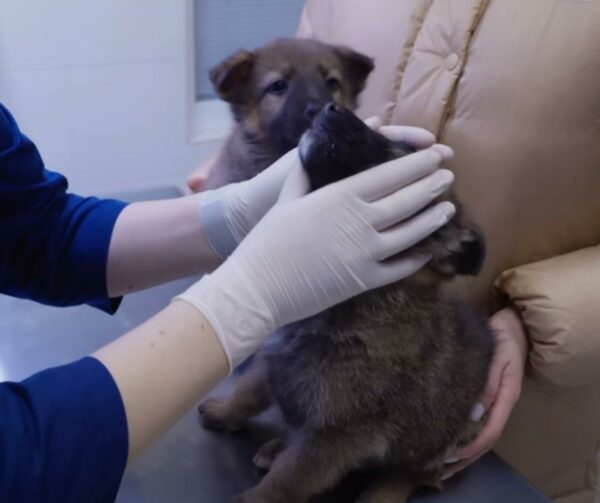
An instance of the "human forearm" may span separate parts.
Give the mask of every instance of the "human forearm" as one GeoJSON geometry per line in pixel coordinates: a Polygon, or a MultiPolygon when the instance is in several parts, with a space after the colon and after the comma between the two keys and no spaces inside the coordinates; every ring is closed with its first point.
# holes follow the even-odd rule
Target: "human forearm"
{"type": "Polygon", "coordinates": [[[254,178],[245,182],[232,184],[200,194],[172,200],[132,204],[123,211],[116,223],[110,245],[107,270],[107,289],[110,296],[114,297],[188,275],[213,270],[230,254],[244,237],[277,200],[282,184],[290,170],[298,161],[295,151],[285,156],[254,178]]]}
{"type": "Polygon", "coordinates": [[[222,261],[213,250],[203,231],[199,211],[200,195],[168,200],[136,203],[130,205],[122,211],[115,225],[109,249],[107,269],[107,289],[110,297],[115,297],[178,278],[214,269],[222,261]]]}
{"type": "Polygon", "coordinates": [[[126,413],[129,435],[129,463],[146,447],[163,433],[193,406],[192,405],[228,374],[229,370],[227,359],[220,343],[211,326],[200,312],[185,302],[175,301],[162,311],[140,326],[96,352],[93,356],[103,363],[113,377],[121,394],[126,413]]]}

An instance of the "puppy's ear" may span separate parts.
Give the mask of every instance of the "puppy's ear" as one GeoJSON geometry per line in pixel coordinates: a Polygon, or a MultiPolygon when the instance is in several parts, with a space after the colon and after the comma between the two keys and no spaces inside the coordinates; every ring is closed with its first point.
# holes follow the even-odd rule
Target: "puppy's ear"
{"type": "Polygon", "coordinates": [[[482,268],[486,253],[484,236],[473,224],[461,222],[461,217],[455,217],[447,226],[437,231],[437,239],[429,240],[429,246],[424,248],[431,253],[433,257],[428,266],[443,276],[450,277],[457,275],[469,275],[474,276],[478,275],[482,268]]]}
{"type": "Polygon", "coordinates": [[[455,274],[462,275],[470,275],[474,276],[478,275],[482,268],[486,253],[485,241],[482,233],[477,228],[465,228],[462,232],[459,241],[459,249],[450,255],[447,260],[453,266],[455,274]]]}
{"type": "Polygon", "coordinates": [[[224,100],[231,103],[238,104],[243,103],[248,94],[248,86],[250,82],[255,61],[255,55],[251,52],[242,50],[237,52],[209,71],[209,75],[212,83],[219,96],[224,100]]]}
{"type": "Polygon", "coordinates": [[[366,55],[355,51],[347,47],[339,46],[334,48],[343,65],[345,76],[351,86],[354,96],[358,96],[365,86],[368,77],[374,68],[374,60],[366,55]]]}

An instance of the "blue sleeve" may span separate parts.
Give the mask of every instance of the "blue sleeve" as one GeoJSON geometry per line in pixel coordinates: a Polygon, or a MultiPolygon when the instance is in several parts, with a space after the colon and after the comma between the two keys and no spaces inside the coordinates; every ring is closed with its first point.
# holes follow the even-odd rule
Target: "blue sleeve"
{"type": "Polygon", "coordinates": [[[106,270],[110,240],[116,219],[125,206],[124,202],[82,197],[67,193],[67,181],[62,175],[46,170],[37,148],[19,129],[11,114],[0,103],[0,292],[16,297],[27,298],[48,304],[62,306],[88,303],[109,312],[115,312],[120,299],[109,299],[106,287],[106,270]]]}
{"type": "Polygon", "coordinates": [[[114,501],[126,464],[128,452],[128,435],[125,411],[117,386],[106,368],[96,359],[88,357],[71,364],[46,370],[34,375],[20,383],[0,383],[0,501],[13,502],[101,503],[114,501]]]}

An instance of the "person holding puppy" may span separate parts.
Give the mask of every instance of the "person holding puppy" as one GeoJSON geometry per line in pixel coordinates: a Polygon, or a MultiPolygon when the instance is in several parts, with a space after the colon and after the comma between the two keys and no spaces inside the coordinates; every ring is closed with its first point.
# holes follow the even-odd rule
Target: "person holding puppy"
{"type": "Polygon", "coordinates": [[[252,180],[214,190],[209,199],[201,194],[173,200],[126,205],[120,201],[81,197],[68,193],[65,177],[46,170],[35,145],[22,133],[7,108],[0,107],[0,293],[60,306],[87,303],[110,313],[117,309],[121,295],[193,273],[211,271],[150,320],[90,356],[69,364],[41,371],[19,383],[0,383],[0,467],[0,499],[8,501],[113,501],[126,465],[189,409],[191,405],[248,356],[278,327],[314,314],[360,293],[408,277],[427,263],[429,257],[410,253],[410,248],[450,220],[456,210],[451,203],[429,204],[449,187],[454,177],[439,166],[453,156],[450,148],[434,144],[434,136],[419,128],[383,127],[381,131],[422,150],[311,193],[295,149],[252,180]]]}
{"type": "MultiPolygon", "coordinates": [[[[591,501],[595,445],[599,445],[600,402],[598,392],[600,349],[598,306],[600,266],[600,133],[600,103],[597,83],[600,72],[600,5],[599,1],[521,0],[380,0],[371,3],[360,0],[307,0],[298,35],[331,44],[348,46],[375,59],[375,68],[360,96],[360,116],[379,116],[387,124],[409,124],[426,128],[457,151],[449,167],[457,173],[456,191],[468,214],[481,224],[488,243],[485,266],[478,279],[455,284],[463,296],[489,313],[497,335],[497,350],[486,392],[472,414],[476,419],[487,413],[486,426],[476,441],[449,459],[447,476],[457,473],[493,447],[547,494],[568,501],[591,501]],[[532,376],[525,379],[526,361],[532,376]]],[[[200,190],[214,162],[208,162],[187,178],[191,190],[200,190]]]]}
{"type": "Polygon", "coordinates": [[[598,392],[600,349],[598,306],[600,265],[600,104],[597,81],[600,76],[600,1],[530,0],[421,0],[365,2],[361,0],[307,0],[302,18],[299,35],[334,44],[345,44],[375,59],[375,68],[360,99],[359,115],[381,117],[385,124],[408,124],[428,129],[457,153],[448,166],[457,174],[456,191],[466,210],[481,226],[487,240],[487,258],[480,277],[456,284],[457,291],[490,314],[498,344],[486,391],[474,417],[487,413],[486,425],[477,440],[448,460],[448,476],[455,474],[495,446],[501,455],[548,495],[566,501],[592,501],[595,452],[599,443],[600,401],[598,392]],[[526,361],[532,377],[525,379],[526,361]]]}

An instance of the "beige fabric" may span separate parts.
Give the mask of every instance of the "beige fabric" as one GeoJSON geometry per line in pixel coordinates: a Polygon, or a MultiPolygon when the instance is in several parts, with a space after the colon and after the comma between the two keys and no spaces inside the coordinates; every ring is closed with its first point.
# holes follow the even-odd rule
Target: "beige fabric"
{"type": "Polygon", "coordinates": [[[579,386],[598,385],[600,395],[600,245],[503,272],[496,284],[498,289],[509,298],[519,310],[526,325],[532,346],[529,359],[534,375],[544,381],[561,386],[579,386]]]}
{"type": "MultiPolygon", "coordinates": [[[[598,400],[598,386],[583,388],[557,388],[543,385],[532,379],[525,379],[521,399],[513,411],[503,435],[495,450],[500,455],[538,488],[550,497],[557,498],[568,495],[572,497],[579,493],[592,495],[595,481],[595,453],[599,445],[600,413],[600,400],[598,400]]],[[[591,496],[585,503],[593,503],[591,496]]]]}
{"type": "MultiPolygon", "coordinates": [[[[454,288],[489,312],[493,307],[493,281],[505,270],[597,245],[600,241],[600,0],[307,0],[299,35],[349,45],[375,58],[377,68],[370,79],[359,112],[364,116],[377,115],[392,122],[428,127],[457,152],[451,166],[457,176],[456,189],[469,214],[484,229],[489,251],[483,272],[477,279],[458,281],[454,288]]],[[[502,453],[550,496],[572,495],[592,487],[587,472],[591,458],[589,447],[600,443],[600,390],[580,389],[569,392],[529,380],[521,405],[527,414],[515,413],[501,444],[502,453]],[[540,424],[549,436],[539,439],[540,424]]],[[[576,365],[567,365],[560,378],[575,383],[579,376],[568,374],[576,365]]],[[[600,361],[600,354],[589,354],[585,365],[600,361]]],[[[585,348],[597,347],[591,341],[585,348]]]]}

